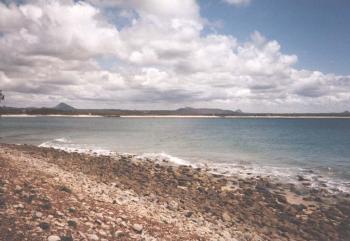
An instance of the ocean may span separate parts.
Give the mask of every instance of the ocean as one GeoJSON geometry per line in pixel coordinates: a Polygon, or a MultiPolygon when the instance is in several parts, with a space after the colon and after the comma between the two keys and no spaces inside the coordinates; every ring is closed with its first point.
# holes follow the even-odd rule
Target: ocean
{"type": "Polygon", "coordinates": [[[262,175],[288,182],[297,182],[298,177],[302,176],[310,181],[314,187],[326,187],[333,191],[339,191],[350,192],[350,119],[281,119],[273,118],[269,119],[191,118],[126,118],[88,117],[84,118],[68,117],[4,117],[0,118],[0,142],[4,143],[31,144],[40,146],[64,149],[69,151],[92,152],[103,154],[110,154],[114,152],[136,154],[140,158],[149,158],[157,160],[164,160],[175,163],[209,168],[213,171],[227,175],[257,176],[262,175]]]}

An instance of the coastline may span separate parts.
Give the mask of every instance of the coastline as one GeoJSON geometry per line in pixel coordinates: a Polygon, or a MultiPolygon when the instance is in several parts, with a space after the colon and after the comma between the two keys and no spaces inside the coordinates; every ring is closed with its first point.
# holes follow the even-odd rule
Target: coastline
{"type": "Polygon", "coordinates": [[[26,237],[30,240],[47,240],[50,235],[61,236],[61,240],[222,240],[346,240],[350,235],[350,194],[341,193],[334,195],[324,189],[316,190],[306,185],[299,189],[295,185],[279,183],[264,177],[244,178],[232,176],[231,177],[210,173],[203,169],[155,163],[151,160],[136,160],[133,155],[101,156],[65,152],[61,150],[25,145],[0,144],[0,220],[5,220],[0,227],[0,239],[14,240],[26,237]]]}
{"type": "Polygon", "coordinates": [[[29,117],[27,118],[44,117],[65,117],[88,118],[98,118],[102,117],[107,118],[205,118],[212,119],[210,118],[217,119],[350,119],[350,116],[331,116],[333,115],[325,116],[295,116],[291,115],[291,116],[276,115],[270,116],[258,116],[254,115],[230,116],[206,115],[121,115],[115,116],[93,115],[75,115],[63,114],[61,115],[57,114],[41,115],[37,114],[33,115],[25,114],[2,114],[0,117],[8,118],[12,117],[21,118],[29,117]]]}

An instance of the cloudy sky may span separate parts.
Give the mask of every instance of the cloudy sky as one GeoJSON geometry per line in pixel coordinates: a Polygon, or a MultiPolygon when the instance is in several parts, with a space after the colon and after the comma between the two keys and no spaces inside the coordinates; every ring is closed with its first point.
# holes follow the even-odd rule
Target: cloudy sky
{"type": "Polygon", "coordinates": [[[4,90],[7,98],[5,104],[11,106],[51,106],[64,101],[76,107],[87,108],[170,109],[186,106],[235,109],[239,108],[247,112],[315,112],[342,111],[350,109],[350,14],[350,2],[346,0],[274,0],[88,0],[84,1],[62,0],[27,0],[15,1],[1,0],[0,6],[0,89],[4,90]]]}

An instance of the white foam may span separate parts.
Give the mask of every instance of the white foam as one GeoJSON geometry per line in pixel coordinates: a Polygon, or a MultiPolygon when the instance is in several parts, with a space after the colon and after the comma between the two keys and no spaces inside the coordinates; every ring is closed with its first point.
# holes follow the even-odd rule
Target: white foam
{"type": "Polygon", "coordinates": [[[48,141],[39,145],[39,147],[46,147],[72,152],[81,153],[98,156],[132,156],[134,159],[146,161],[150,160],[154,162],[170,165],[185,165],[205,169],[213,173],[229,176],[238,176],[243,178],[260,176],[265,177],[269,177],[277,181],[281,181],[287,183],[293,183],[297,185],[302,184],[298,179],[299,175],[308,180],[312,188],[326,188],[331,191],[337,192],[338,191],[350,193],[350,183],[349,181],[327,175],[317,170],[313,170],[287,166],[283,167],[271,166],[263,166],[242,161],[220,163],[216,163],[198,159],[199,160],[193,161],[185,160],[168,154],[163,152],[159,153],[145,153],[138,155],[133,155],[129,153],[119,153],[94,146],[83,145],[74,143],[68,138],[63,137],[48,141]]]}
{"type": "Polygon", "coordinates": [[[178,165],[191,165],[191,163],[178,157],[172,156],[163,152],[161,153],[146,153],[139,155],[138,155],[133,158],[144,160],[151,159],[152,161],[161,162],[169,162],[178,165]]]}
{"type": "Polygon", "coordinates": [[[83,153],[87,154],[100,155],[108,155],[113,156],[111,155],[116,155],[116,153],[106,149],[95,147],[91,148],[89,145],[74,144],[70,139],[62,137],[64,138],[59,138],[49,141],[40,144],[39,147],[53,148],[56,149],[63,150],[69,152],[83,153]]]}

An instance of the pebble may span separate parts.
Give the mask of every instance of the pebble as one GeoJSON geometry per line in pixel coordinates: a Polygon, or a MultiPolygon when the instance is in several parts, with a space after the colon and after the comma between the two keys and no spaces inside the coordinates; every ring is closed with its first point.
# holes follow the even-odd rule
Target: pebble
{"type": "Polygon", "coordinates": [[[73,213],[77,210],[73,207],[69,207],[71,208],[68,208],[68,211],[72,213],[73,213]]]}
{"type": "Polygon", "coordinates": [[[141,224],[134,224],[132,227],[134,231],[139,232],[137,233],[142,233],[143,227],[141,224]]]}
{"type": "Polygon", "coordinates": [[[40,212],[35,212],[34,216],[37,218],[40,218],[44,215],[40,212]]]}
{"type": "Polygon", "coordinates": [[[98,241],[99,239],[97,235],[93,234],[89,234],[88,237],[89,240],[94,241],[98,241]]]}
{"type": "Polygon", "coordinates": [[[60,237],[55,235],[52,235],[48,237],[47,241],[61,241],[61,238],[60,237]]]}
{"type": "Polygon", "coordinates": [[[68,220],[67,224],[68,222],[68,226],[75,228],[77,227],[77,222],[73,220],[68,220]]]}
{"type": "Polygon", "coordinates": [[[46,222],[40,222],[39,227],[44,230],[48,230],[50,228],[50,224],[46,222]]]}
{"type": "Polygon", "coordinates": [[[61,239],[61,241],[73,241],[73,238],[70,236],[62,236],[61,239]]]}
{"type": "Polygon", "coordinates": [[[231,216],[227,213],[229,212],[224,212],[222,215],[222,217],[223,221],[228,222],[232,221],[231,220],[231,216]]]}
{"type": "Polygon", "coordinates": [[[99,230],[99,234],[102,236],[106,236],[108,234],[103,230],[99,230]]]}
{"type": "Polygon", "coordinates": [[[124,232],[122,231],[117,231],[114,233],[114,237],[119,238],[117,237],[122,237],[124,234],[124,232]]]}

